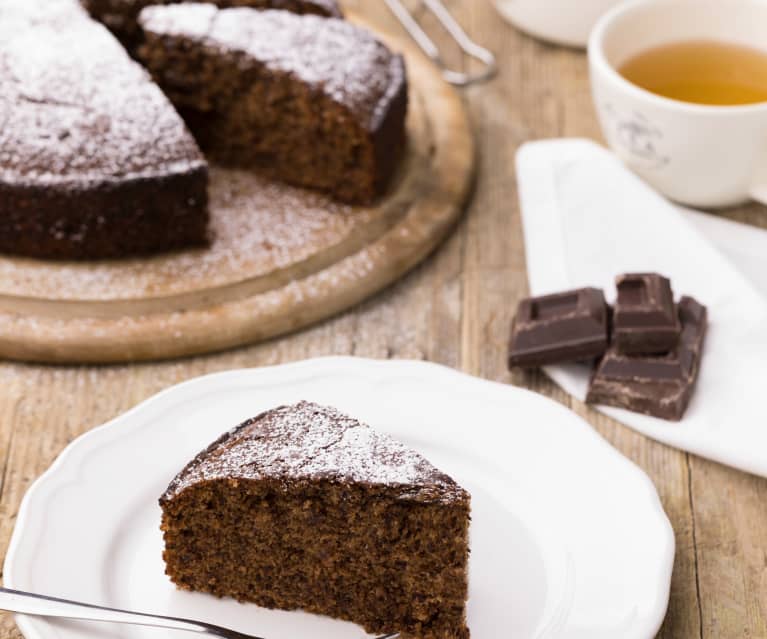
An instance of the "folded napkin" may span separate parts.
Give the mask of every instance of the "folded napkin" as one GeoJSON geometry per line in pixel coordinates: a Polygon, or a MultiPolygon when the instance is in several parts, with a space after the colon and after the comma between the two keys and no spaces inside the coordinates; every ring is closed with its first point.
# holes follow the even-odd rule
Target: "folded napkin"
{"type": "MultiPolygon", "coordinates": [[[[709,308],[709,324],[698,386],[683,421],[676,424],[614,408],[598,407],[601,411],[656,440],[767,478],[767,256],[767,233],[700,214],[683,212],[652,190],[602,147],[586,140],[553,140],[525,144],[517,154],[517,168],[531,295],[539,295],[586,286],[602,287],[611,302],[615,297],[614,276],[627,272],[658,272],[671,278],[676,296],[691,295],[709,308]]],[[[584,401],[591,369],[576,364],[547,367],[545,372],[566,391],[584,401]]]]}
{"type": "Polygon", "coordinates": [[[767,230],[745,224],[734,222],[728,219],[711,214],[703,213],[680,207],[680,209],[685,215],[707,238],[717,248],[757,287],[763,296],[767,299],[767,230]]]}

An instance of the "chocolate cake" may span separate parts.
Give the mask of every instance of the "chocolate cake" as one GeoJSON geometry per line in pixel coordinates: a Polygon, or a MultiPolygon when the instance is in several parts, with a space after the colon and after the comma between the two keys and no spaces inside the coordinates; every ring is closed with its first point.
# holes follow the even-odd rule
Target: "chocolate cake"
{"type": "Polygon", "coordinates": [[[204,151],[221,164],[258,169],[289,183],[327,191],[342,201],[369,202],[385,189],[404,144],[407,87],[404,61],[367,31],[342,20],[278,11],[259,11],[247,8],[219,9],[211,4],[182,4],[144,8],[139,19],[146,38],[138,53],[173,103],[180,109],[204,151]]]}
{"type": "Polygon", "coordinates": [[[357,623],[373,634],[397,633],[421,639],[468,639],[465,615],[470,497],[465,491],[416,452],[331,408],[303,402],[268,411],[226,433],[187,465],[171,483],[161,500],[166,572],[179,587],[287,610],[300,609],[357,623]]]}
{"type": "MultiPolygon", "coordinates": [[[[132,49],[139,42],[141,31],[138,25],[138,15],[145,6],[178,3],[185,0],[80,0],[92,16],[103,23],[127,46],[132,49]]],[[[302,14],[306,13],[329,17],[342,17],[341,11],[336,0],[211,0],[212,3],[220,7],[228,7],[243,6],[261,9],[280,9],[302,14]]]]}
{"type": "Polygon", "coordinates": [[[80,259],[120,257],[206,244],[207,219],[207,164],[176,110],[146,73],[103,26],[93,21],[75,0],[1,0],[0,13],[0,251],[34,257],[80,259]]]}

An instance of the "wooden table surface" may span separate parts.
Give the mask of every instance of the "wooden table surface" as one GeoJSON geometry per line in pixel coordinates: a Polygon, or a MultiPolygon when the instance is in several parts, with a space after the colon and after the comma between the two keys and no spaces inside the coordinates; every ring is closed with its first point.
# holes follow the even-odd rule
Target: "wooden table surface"
{"type": "MultiPolygon", "coordinates": [[[[654,481],[676,533],[677,550],[669,610],[660,637],[677,639],[767,637],[767,481],[652,442],[570,398],[540,374],[508,373],[504,362],[508,331],[516,301],[527,293],[524,251],[513,166],[515,150],[525,140],[561,136],[600,137],[590,99],[585,55],[578,52],[542,44],[514,30],[499,18],[487,0],[455,0],[447,4],[469,33],[497,53],[501,73],[492,83],[465,90],[480,145],[480,170],[476,193],[465,220],[445,245],[429,260],[402,281],[356,309],[299,334],[223,354],[164,363],[102,367],[51,367],[0,362],[0,557],[4,556],[23,494],[72,439],[172,384],[209,372],[280,363],[333,353],[378,358],[416,358],[442,363],[485,378],[528,387],[555,398],[586,419],[621,452],[644,469],[654,481]]],[[[380,0],[359,0],[346,4],[392,32],[400,29],[380,0]]],[[[757,206],[725,212],[728,217],[767,227],[767,212],[757,206]]],[[[0,615],[0,639],[20,638],[10,615],[0,615]]],[[[433,20],[423,19],[432,32],[433,20]]]]}

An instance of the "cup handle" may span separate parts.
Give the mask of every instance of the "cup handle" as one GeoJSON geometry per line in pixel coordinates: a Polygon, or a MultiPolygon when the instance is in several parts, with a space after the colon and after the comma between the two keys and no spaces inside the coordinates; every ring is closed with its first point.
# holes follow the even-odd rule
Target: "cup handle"
{"type": "Polygon", "coordinates": [[[759,184],[752,187],[749,191],[749,195],[751,199],[757,202],[762,204],[767,205],[767,183],[763,184],[759,184]]]}

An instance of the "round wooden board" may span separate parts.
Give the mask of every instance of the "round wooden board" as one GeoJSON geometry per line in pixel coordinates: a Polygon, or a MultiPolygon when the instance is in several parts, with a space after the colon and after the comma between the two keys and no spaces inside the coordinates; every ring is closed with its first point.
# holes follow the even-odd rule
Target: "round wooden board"
{"type": "Polygon", "coordinates": [[[210,248],[145,259],[83,263],[48,262],[0,256],[0,357],[54,363],[104,363],[170,358],[225,349],[293,331],[347,309],[390,284],[426,257],[447,235],[461,216],[474,181],[475,151],[471,125],[459,94],[443,80],[438,70],[409,42],[381,34],[391,47],[402,52],[407,59],[410,87],[407,151],[388,194],[373,207],[352,207],[332,202],[326,196],[267,181],[252,173],[213,168],[211,172],[211,210],[214,241],[210,248]]]}

